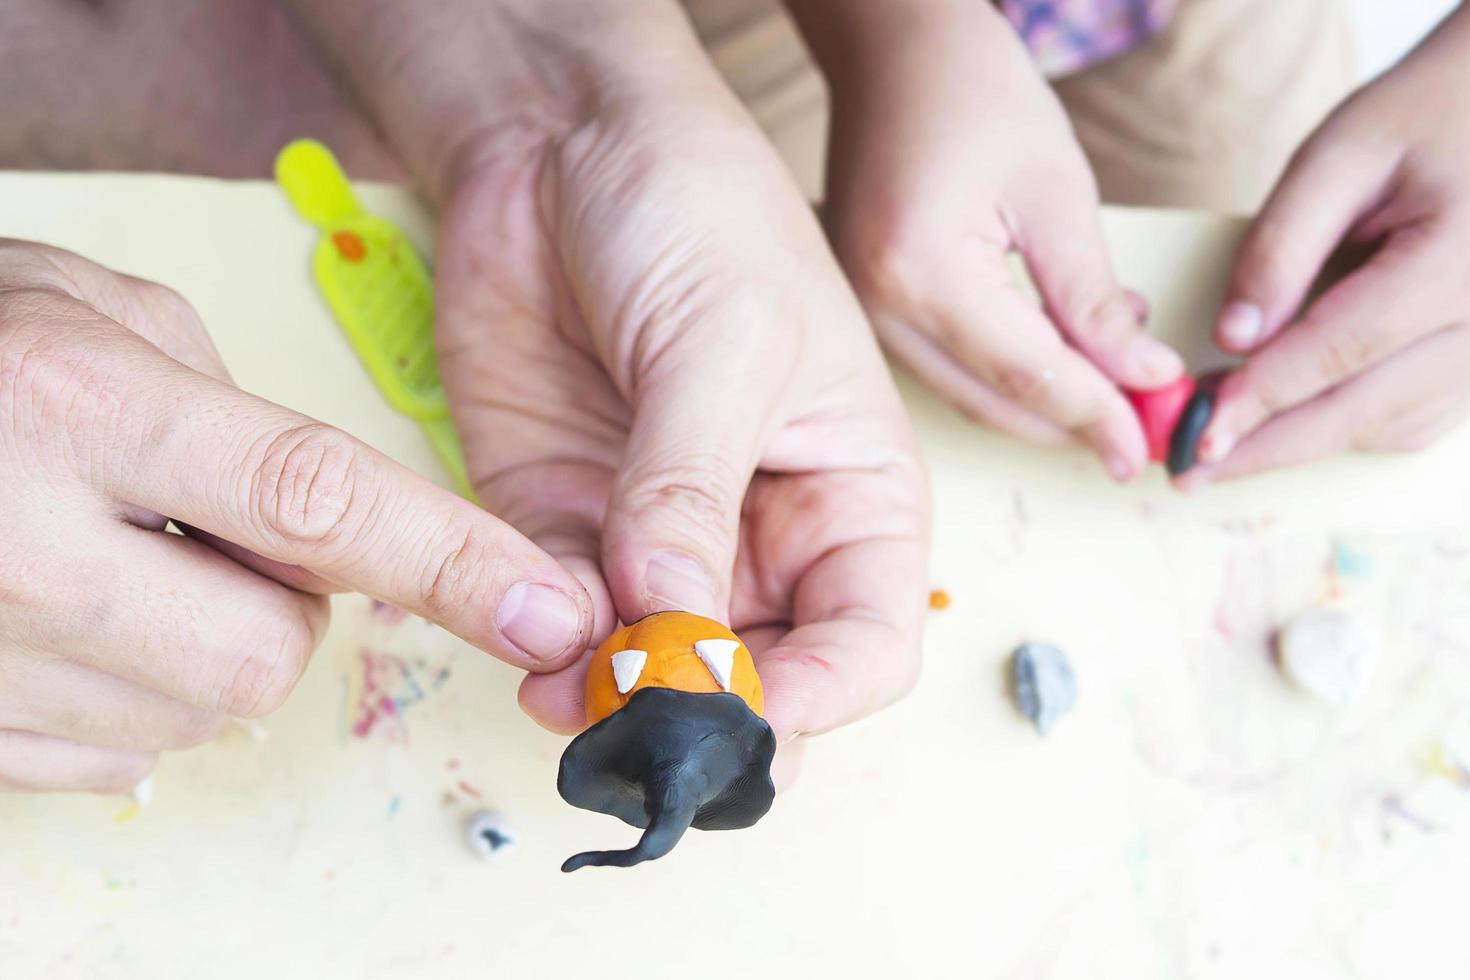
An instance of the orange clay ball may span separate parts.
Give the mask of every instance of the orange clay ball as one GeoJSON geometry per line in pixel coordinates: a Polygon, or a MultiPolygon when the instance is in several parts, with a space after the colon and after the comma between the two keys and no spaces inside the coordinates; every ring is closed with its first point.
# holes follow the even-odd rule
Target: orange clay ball
{"type": "MultiPolygon", "coordinates": [[[[763,689],[749,650],[729,628],[713,620],[690,613],[671,611],[651,615],[612,633],[597,649],[588,667],[585,707],[588,724],[595,724],[625,705],[636,691],[650,687],[670,688],[691,693],[719,693],[725,691],[711,667],[696,649],[696,642],[708,640],[735,642],[729,675],[729,692],[741,698],[758,717],[764,710],[763,689]],[[625,651],[634,651],[622,660],[625,691],[620,692],[612,658],[625,651]],[[633,667],[641,658],[643,662],[634,679],[633,667]],[[646,659],[638,657],[638,652],[646,653],[646,659]]],[[[706,646],[721,654],[730,649],[726,642],[706,646]]]]}

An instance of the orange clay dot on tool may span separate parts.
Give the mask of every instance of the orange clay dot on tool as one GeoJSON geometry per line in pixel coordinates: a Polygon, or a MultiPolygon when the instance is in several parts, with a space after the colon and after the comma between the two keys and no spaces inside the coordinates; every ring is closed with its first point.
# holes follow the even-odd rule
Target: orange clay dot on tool
{"type": "Polygon", "coordinates": [[[360,263],[366,256],[366,248],[361,238],[355,233],[348,231],[338,231],[331,236],[339,254],[345,260],[352,263],[360,263]]]}
{"type": "Polygon", "coordinates": [[[441,382],[433,342],[434,297],[431,274],[404,232],[389,222],[365,211],[331,152],[320,143],[305,139],[292,142],[279,153],[275,166],[277,180],[296,212],[321,232],[312,256],[312,274],[331,312],[388,404],[420,426],[462,495],[474,499],[441,382]]]}

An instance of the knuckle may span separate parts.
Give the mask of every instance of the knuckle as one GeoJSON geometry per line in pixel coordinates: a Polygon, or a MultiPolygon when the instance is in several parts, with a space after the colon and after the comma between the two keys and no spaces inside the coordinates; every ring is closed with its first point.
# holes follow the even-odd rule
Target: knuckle
{"type": "Polygon", "coordinates": [[[0,294],[0,401],[11,418],[26,417],[32,425],[49,421],[65,424],[69,432],[94,425],[116,415],[123,400],[101,354],[88,345],[72,341],[63,321],[77,316],[75,304],[46,290],[27,290],[0,294]]]}
{"type": "Polygon", "coordinates": [[[913,222],[901,220],[888,221],[878,230],[868,234],[847,251],[859,292],[865,300],[882,308],[906,310],[918,307],[928,294],[929,266],[925,259],[927,233],[913,222]]]}
{"type": "Polygon", "coordinates": [[[314,639],[309,624],[299,618],[285,620],[276,630],[276,635],[247,651],[234,662],[227,678],[215,701],[219,710],[231,716],[253,718],[271,713],[281,707],[304,671],[312,653],[314,639]]]}
{"type": "Polygon", "coordinates": [[[1083,304],[1072,325],[1073,332],[1093,344],[1109,348],[1120,347],[1130,341],[1137,332],[1138,321],[1127,295],[1120,290],[1114,290],[1101,298],[1091,300],[1083,304]]]}
{"type": "Polygon", "coordinates": [[[1317,368],[1320,378],[1330,383],[1335,383],[1352,376],[1375,359],[1377,352],[1377,343],[1373,333],[1359,328],[1342,327],[1338,329],[1322,331],[1318,347],[1317,368]]]}
{"type": "Polygon", "coordinates": [[[995,366],[988,379],[993,388],[1006,399],[1028,407],[1044,405],[1050,399],[1054,372],[1049,369],[1032,364],[1016,363],[1002,363],[995,366]]]}
{"type": "Polygon", "coordinates": [[[153,280],[127,276],[126,280],[143,311],[151,311],[179,317],[192,317],[196,315],[192,304],[173,288],[153,280]]]}
{"type": "Polygon", "coordinates": [[[1236,288],[1248,295],[1273,296],[1288,290],[1303,262],[1293,243],[1296,239],[1289,228],[1267,218],[1254,228],[1235,271],[1236,288]]]}
{"type": "Polygon", "coordinates": [[[1238,403],[1240,413],[1254,420],[1266,419],[1279,413],[1291,406],[1290,383],[1281,378],[1279,372],[1262,367],[1260,362],[1248,360],[1242,370],[1230,376],[1222,386],[1217,400],[1217,404],[1238,403]]]}
{"type": "Polygon", "coordinates": [[[173,288],[154,281],[132,277],[122,277],[114,285],[117,319],[144,338],[166,350],[170,350],[181,329],[193,328],[202,329],[198,316],[192,305],[173,288]]]}
{"type": "Polygon", "coordinates": [[[359,496],[361,477],[367,466],[367,450],[359,442],[327,425],[311,422],[296,426],[274,436],[264,448],[248,476],[251,511],[266,531],[292,544],[322,547],[352,536],[360,521],[359,496]]]}
{"type": "Polygon", "coordinates": [[[633,513],[660,513],[677,515],[681,522],[693,527],[723,531],[737,520],[745,481],[733,463],[717,454],[700,454],[679,463],[672,463],[647,469],[639,474],[628,503],[633,513]]]}
{"type": "Polygon", "coordinates": [[[474,594],[477,583],[489,573],[493,577],[494,562],[490,550],[483,546],[480,536],[471,529],[459,540],[440,548],[435,557],[426,563],[425,577],[420,588],[424,610],[432,620],[441,621],[463,608],[464,603],[474,594]]]}

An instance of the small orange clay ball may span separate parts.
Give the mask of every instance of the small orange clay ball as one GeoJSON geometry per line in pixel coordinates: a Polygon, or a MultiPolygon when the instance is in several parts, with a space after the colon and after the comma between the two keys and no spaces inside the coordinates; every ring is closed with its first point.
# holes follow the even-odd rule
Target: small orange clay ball
{"type": "MultiPolygon", "coordinates": [[[[692,693],[719,693],[725,691],[715,674],[696,649],[696,642],[708,640],[735,642],[729,678],[729,692],[741,698],[758,717],[763,713],[763,689],[749,650],[729,628],[713,620],[690,613],[671,611],[653,614],[614,632],[599,646],[588,667],[585,707],[588,724],[595,724],[625,705],[636,691],[649,687],[669,688],[692,693]],[[639,659],[635,653],[623,659],[625,682],[632,685],[620,693],[612,657],[624,651],[641,651],[647,655],[633,682],[631,665],[639,659]]],[[[728,643],[707,645],[719,654],[730,649],[728,643]]]]}
{"type": "Polygon", "coordinates": [[[930,592],[929,599],[929,607],[934,610],[942,610],[948,608],[951,603],[951,597],[944,589],[935,589],[930,592]]]}

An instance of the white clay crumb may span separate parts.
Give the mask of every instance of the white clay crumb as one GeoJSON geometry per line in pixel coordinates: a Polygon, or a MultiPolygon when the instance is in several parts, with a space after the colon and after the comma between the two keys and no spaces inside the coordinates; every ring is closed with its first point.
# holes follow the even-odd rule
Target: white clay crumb
{"type": "Polygon", "coordinates": [[[1457,770],[1463,778],[1470,780],[1470,708],[1459,712],[1451,721],[1441,738],[1440,746],[1443,759],[1447,765],[1457,770]]]}
{"type": "Polygon", "coordinates": [[[1300,687],[1330,705],[1337,707],[1348,705],[1359,696],[1365,686],[1375,653],[1374,641],[1365,623],[1349,613],[1336,609],[1316,608],[1300,614],[1283,628],[1276,640],[1281,669],[1300,687]]]}
{"type": "Polygon", "coordinates": [[[257,742],[264,742],[268,737],[268,730],[259,722],[253,719],[237,718],[231,718],[232,723],[252,739],[257,742]]]}
{"type": "Polygon", "coordinates": [[[152,775],[146,777],[135,786],[132,792],[133,800],[141,807],[147,807],[151,802],[154,795],[154,785],[152,775]]]}
{"type": "Polygon", "coordinates": [[[734,655],[740,644],[736,641],[721,638],[695,641],[695,651],[725,692],[731,691],[731,682],[733,671],[734,655]]]}
{"type": "Polygon", "coordinates": [[[467,819],[465,825],[467,843],[472,851],[483,860],[490,861],[499,860],[514,847],[516,840],[515,836],[503,818],[497,813],[482,810],[472,813],[467,819]]]}
{"type": "Polygon", "coordinates": [[[617,689],[620,694],[626,694],[637,682],[646,663],[648,655],[646,651],[635,649],[627,649],[612,654],[611,662],[617,689]]]}

